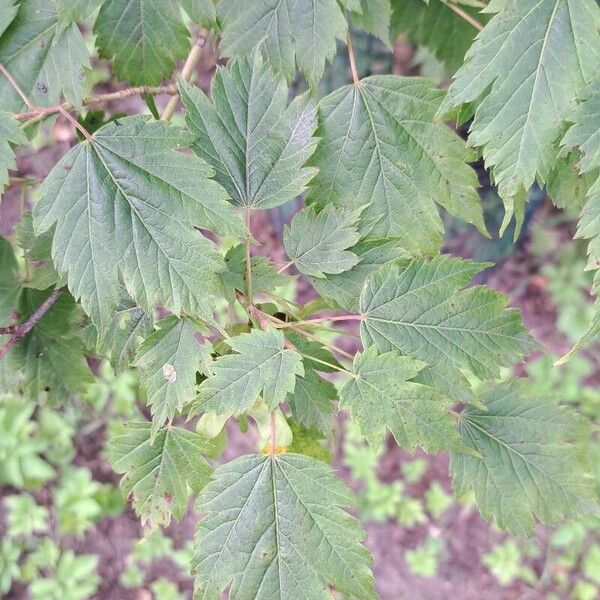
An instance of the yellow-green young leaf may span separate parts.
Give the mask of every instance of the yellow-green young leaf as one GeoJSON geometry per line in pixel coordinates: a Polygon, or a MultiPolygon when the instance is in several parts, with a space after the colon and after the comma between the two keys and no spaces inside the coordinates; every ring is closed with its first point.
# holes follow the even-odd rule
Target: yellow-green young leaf
{"type": "MultiPolygon", "coordinates": [[[[391,27],[394,35],[405,34],[412,42],[424,46],[430,50],[438,60],[444,63],[450,73],[454,73],[462,64],[466,53],[473,42],[478,30],[460,16],[454,12],[441,0],[432,0],[427,3],[417,0],[392,0],[392,8],[391,27]]],[[[487,15],[478,12],[475,8],[466,6],[462,9],[483,24],[487,19],[487,15]]]]}
{"type": "Polygon", "coordinates": [[[218,5],[218,15],[223,31],[221,49],[224,55],[229,57],[246,55],[259,45],[274,69],[285,76],[289,82],[293,79],[297,67],[313,87],[317,84],[323,73],[326,60],[332,60],[336,52],[336,40],[344,40],[346,29],[346,21],[336,0],[268,0],[248,3],[237,0],[222,0],[218,5]]]}
{"type": "Polygon", "coordinates": [[[16,121],[10,113],[0,111],[0,193],[2,192],[9,179],[8,171],[16,167],[16,162],[13,150],[11,144],[22,144],[27,143],[27,139],[16,121]]]}
{"type": "Polygon", "coordinates": [[[451,463],[454,491],[460,496],[472,489],[479,509],[484,518],[493,518],[500,527],[521,535],[531,534],[536,519],[552,525],[578,515],[582,509],[593,504],[593,480],[587,474],[578,451],[573,443],[581,436],[584,424],[576,414],[545,399],[529,396],[524,385],[513,383],[500,385],[488,391],[482,398],[484,410],[470,406],[462,413],[459,422],[459,430],[465,444],[480,455],[453,454],[451,463]]]}
{"type": "Polygon", "coordinates": [[[412,452],[419,446],[431,453],[444,449],[460,448],[462,444],[449,412],[453,401],[434,388],[411,381],[426,364],[393,351],[379,354],[374,346],[355,356],[352,369],[353,377],[349,378],[340,390],[340,408],[349,409],[369,443],[377,448],[383,441],[387,430],[391,431],[399,445],[412,452]]]}
{"type": "Polygon", "coordinates": [[[285,203],[303,192],[316,171],[312,168],[304,168],[304,164],[314,151],[317,141],[313,136],[316,126],[316,110],[311,100],[304,96],[299,96],[287,107],[289,92],[284,79],[272,72],[264,63],[259,52],[254,52],[252,56],[237,60],[218,70],[213,79],[211,88],[213,103],[199,89],[180,80],[180,92],[186,111],[186,124],[197,139],[192,147],[196,153],[215,168],[215,178],[229,193],[235,204],[251,208],[271,208],[285,203]]]}
{"type": "MultiPolygon", "coordinates": [[[[89,67],[89,55],[83,38],[76,24],[65,26],[59,25],[59,17],[55,3],[44,0],[22,0],[19,5],[18,12],[0,39],[0,60],[32,102],[39,106],[50,106],[58,103],[62,92],[67,100],[75,106],[80,106],[84,91],[84,68],[89,67]]],[[[0,77],[0,109],[17,112],[25,107],[24,102],[5,77],[0,77]]]]}
{"type": "Polygon", "coordinates": [[[190,319],[180,319],[174,316],[170,316],[157,323],[157,329],[147,337],[137,351],[134,365],[140,369],[141,384],[147,395],[147,402],[152,414],[152,430],[153,436],[164,423],[178,414],[186,404],[192,401],[195,395],[196,375],[203,357],[210,356],[213,345],[207,340],[201,345],[197,339],[198,329],[190,319]]]}
{"type": "Polygon", "coordinates": [[[332,204],[353,209],[363,208],[359,230],[371,238],[395,237],[403,247],[414,253],[436,253],[441,245],[443,226],[436,204],[485,231],[480,200],[475,188],[478,184],[476,174],[466,163],[475,156],[466,150],[464,142],[444,124],[434,123],[433,119],[444,94],[426,79],[386,75],[365,78],[360,84],[343,87],[321,100],[318,107],[320,144],[310,163],[320,169],[311,186],[309,201],[322,206],[332,204]]]}
{"type": "Polygon", "coordinates": [[[483,286],[462,289],[485,265],[446,256],[438,256],[431,260],[421,259],[391,263],[372,273],[367,279],[361,298],[361,336],[365,347],[375,345],[381,353],[396,350],[426,362],[432,367],[451,372],[465,367],[480,378],[497,376],[501,366],[509,366],[534,348],[535,344],[522,323],[519,312],[515,309],[506,309],[506,297],[483,286]]]}
{"type": "MultiPolygon", "coordinates": [[[[85,393],[89,385],[94,379],[86,361],[83,344],[73,326],[80,315],[80,311],[69,293],[65,292],[36,324],[29,334],[18,343],[9,355],[12,366],[23,373],[23,384],[28,395],[35,400],[46,397],[50,403],[61,404],[67,401],[70,395],[85,393]]],[[[20,295],[19,312],[22,323],[36,310],[51,293],[52,289],[41,291],[25,288],[20,295]]]]}
{"type": "Polygon", "coordinates": [[[184,25],[179,7],[175,0],[104,0],[94,26],[99,56],[106,59],[114,59],[114,70],[119,79],[127,80],[132,85],[158,85],[173,73],[176,60],[185,57],[189,49],[189,31],[184,25]]]}
{"type": "Polygon", "coordinates": [[[492,0],[486,10],[494,15],[466,54],[465,64],[458,71],[440,111],[442,115],[457,107],[474,102],[476,107],[469,138],[470,145],[482,148],[486,164],[491,170],[502,197],[506,200],[527,188],[537,179],[545,182],[556,163],[558,139],[565,119],[569,117],[584,86],[600,73],[600,8],[594,0],[492,0]]]}
{"type": "Polygon", "coordinates": [[[151,424],[146,422],[132,422],[127,424],[127,432],[112,439],[108,448],[108,457],[113,469],[124,476],[121,481],[121,490],[131,501],[136,512],[144,524],[154,527],[170,525],[172,515],[178,520],[186,514],[188,503],[188,487],[197,495],[210,478],[211,469],[202,455],[210,450],[210,445],[203,437],[182,428],[170,427],[159,430],[152,443],[151,424]]]}
{"type": "Polygon", "coordinates": [[[201,412],[231,413],[237,416],[250,408],[261,394],[267,406],[273,409],[286,400],[286,395],[294,391],[296,376],[304,375],[302,358],[298,352],[284,347],[284,336],[279,330],[253,331],[229,338],[225,342],[235,353],[222,356],[212,363],[213,374],[201,383],[198,389],[198,395],[190,410],[191,415],[201,412]]]}
{"type": "Polygon", "coordinates": [[[286,253],[297,268],[304,274],[319,278],[324,278],[326,274],[338,274],[349,270],[359,262],[359,258],[348,249],[361,239],[356,227],[361,210],[349,210],[329,205],[317,213],[311,206],[295,214],[289,226],[284,227],[283,237],[286,253]]]}
{"type": "Polygon", "coordinates": [[[327,274],[326,279],[309,277],[310,283],[322,297],[334,301],[342,308],[350,312],[359,312],[359,298],[367,276],[384,264],[393,260],[401,258],[407,259],[411,257],[409,252],[398,246],[397,241],[381,239],[361,241],[349,250],[358,257],[359,262],[349,270],[338,274],[327,274]]]}
{"type": "Polygon", "coordinates": [[[42,197],[33,212],[35,227],[38,233],[46,231],[56,224],[51,255],[60,274],[67,272],[69,288],[101,331],[105,331],[119,302],[119,281],[121,275],[134,302],[150,313],[158,303],[175,313],[183,311],[211,321],[214,296],[220,293],[217,273],[224,268],[223,260],[212,242],[198,232],[194,226],[211,229],[218,234],[244,233],[245,228],[220,186],[209,178],[213,172],[201,159],[174,150],[190,142],[190,138],[178,128],[159,121],[147,121],[141,117],[130,117],[106,125],[97,131],[91,139],[76,146],[54,167],[42,186],[42,197]]]}
{"type": "Polygon", "coordinates": [[[205,515],[198,526],[196,550],[191,567],[196,576],[195,599],[200,600],[220,600],[222,592],[228,588],[231,598],[259,600],[285,599],[327,600],[331,598],[330,585],[345,595],[363,600],[375,600],[377,596],[369,566],[372,561],[368,552],[361,543],[365,536],[357,520],[342,509],[355,504],[351,494],[326,465],[311,458],[296,454],[283,454],[276,456],[245,456],[219,467],[198,499],[197,507],[205,515]]]}

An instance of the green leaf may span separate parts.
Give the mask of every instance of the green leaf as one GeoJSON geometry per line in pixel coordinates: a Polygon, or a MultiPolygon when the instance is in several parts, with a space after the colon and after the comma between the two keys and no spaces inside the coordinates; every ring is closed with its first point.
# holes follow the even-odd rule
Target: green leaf
{"type": "MultiPolygon", "coordinates": [[[[21,0],[17,14],[0,39],[0,61],[6,68],[32,102],[38,106],[49,106],[59,103],[61,91],[69,103],[80,108],[84,90],[84,68],[89,68],[89,55],[83,38],[76,24],[72,24],[66,27],[59,26],[59,18],[55,4],[46,0],[21,0]]],[[[17,112],[24,108],[25,104],[6,78],[2,77],[0,81],[0,108],[13,112],[17,112]]]]}
{"type": "Polygon", "coordinates": [[[359,0],[356,2],[346,2],[346,3],[353,12],[350,16],[352,22],[356,27],[361,28],[379,38],[389,47],[391,47],[390,30],[390,23],[392,8],[390,4],[390,0],[359,0]]]}
{"type": "MultiPolygon", "coordinates": [[[[477,33],[476,28],[446,6],[442,0],[433,0],[427,3],[416,0],[392,0],[392,8],[391,27],[394,35],[405,34],[409,40],[430,50],[438,60],[445,64],[449,72],[454,73],[463,63],[465,54],[471,45],[477,33]]],[[[483,23],[487,16],[470,7],[461,7],[466,12],[483,23]]]]}
{"type": "Polygon", "coordinates": [[[114,58],[114,72],[119,79],[126,80],[132,85],[158,85],[173,73],[176,60],[184,58],[190,49],[189,32],[183,23],[181,13],[175,0],[104,0],[94,26],[99,56],[109,60],[114,58]]]}
{"type": "MultiPolygon", "coordinates": [[[[11,244],[9,240],[0,237],[0,325],[10,325],[17,306],[18,299],[21,289],[18,277],[18,264],[11,244]]],[[[1,340],[5,336],[0,336],[1,340]]]]}
{"type": "Polygon", "coordinates": [[[196,375],[203,356],[208,351],[209,357],[212,350],[212,344],[205,339],[202,347],[196,338],[199,330],[190,319],[180,319],[172,315],[157,323],[157,329],[146,338],[136,353],[135,364],[140,370],[142,386],[147,394],[147,404],[151,407],[152,417],[152,436],[168,420],[176,416],[195,396],[196,375]]]}
{"type": "Polygon", "coordinates": [[[291,419],[289,426],[293,436],[291,444],[288,449],[290,453],[301,454],[327,463],[331,463],[331,454],[328,448],[328,441],[317,427],[306,427],[296,423],[291,419]]]}
{"type": "Polygon", "coordinates": [[[213,0],[178,0],[184,10],[192,21],[200,26],[212,29],[216,27],[216,9],[213,0]]]}
{"type": "Polygon", "coordinates": [[[9,180],[9,175],[8,171],[16,168],[16,162],[14,153],[11,144],[23,144],[27,143],[27,139],[16,121],[11,114],[0,111],[0,194],[9,180]]]}
{"type": "Polygon", "coordinates": [[[347,27],[342,11],[335,0],[266,0],[261,2],[245,3],[234,0],[222,0],[218,5],[218,14],[223,31],[221,50],[224,56],[230,57],[247,55],[259,45],[273,68],[291,82],[296,72],[296,66],[307,79],[312,87],[316,86],[323,73],[326,60],[331,62],[336,52],[336,39],[343,42],[347,27]]]}
{"type": "Polygon", "coordinates": [[[338,371],[341,366],[331,352],[316,342],[308,339],[302,335],[289,331],[285,335],[288,340],[302,356],[304,367],[304,375],[297,376],[294,391],[288,395],[286,401],[294,418],[300,425],[310,429],[315,427],[320,431],[327,435],[331,433],[333,425],[334,401],[337,397],[337,389],[332,383],[320,377],[317,372],[334,373],[338,371]]]}
{"type": "Polygon", "coordinates": [[[373,346],[355,356],[352,370],[353,376],[347,380],[340,390],[340,408],[349,409],[353,418],[357,421],[363,434],[371,445],[377,447],[383,442],[387,428],[392,432],[398,444],[412,453],[418,445],[429,452],[462,447],[461,442],[448,409],[454,403],[439,391],[424,385],[410,381],[426,364],[395,352],[379,354],[373,346]]]}
{"type": "Polygon", "coordinates": [[[249,409],[261,393],[266,405],[273,409],[285,400],[286,395],[294,391],[296,376],[304,374],[301,356],[295,351],[284,347],[284,335],[276,330],[252,330],[253,331],[230,338],[225,341],[235,353],[221,356],[212,364],[213,374],[201,383],[198,389],[198,395],[191,408],[190,415],[212,411],[219,414],[230,413],[238,415],[249,409]]]}
{"type": "Polygon", "coordinates": [[[209,479],[211,469],[202,456],[209,448],[208,442],[196,434],[182,428],[168,427],[159,431],[152,443],[152,424],[144,422],[127,423],[127,432],[111,440],[108,450],[109,461],[116,472],[125,474],[121,481],[121,489],[124,495],[130,497],[137,515],[141,518],[143,523],[152,527],[169,525],[172,515],[179,520],[186,514],[188,497],[188,485],[194,494],[199,493],[209,479]]]}
{"type": "Polygon", "coordinates": [[[67,25],[73,22],[83,20],[92,14],[101,4],[104,0],[59,0],[58,7],[58,13],[62,22],[67,25]]]}
{"type": "MultiPolygon", "coordinates": [[[[86,361],[82,342],[75,334],[72,326],[79,313],[73,298],[65,291],[61,296],[38,322],[29,334],[18,343],[9,355],[11,362],[15,368],[23,371],[25,390],[32,399],[38,400],[46,396],[51,403],[60,404],[68,400],[69,395],[85,393],[89,384],[93,382],[93,376],[86,361]]],[[[25,288],[20,295],[19,312],[22,323],[34,312],[51,293],[52,289],[41,291],[25,288]]]]}
{"type": "Polygon", "coordinates": [[[558,137],[565,120],[570,115],[585,84],[600,73],[600,8],[594,0],[539,0],[534,3],[511,0],[494,0],[487,9],[493,16],[467,53],[465,64],[457,73],[439,114],[474,101],[476,106],[474,119],[470,129],[469,144],[482,148],[486,164],[491,170],[502,197],[506,200],[529,187],[537,179],[545,182],[556,163],[558,137]]]}
{"type": "Polygon", "coordinates": [[[12,21],[15,17],[18,11],[18,5],[16,5],[16,0],[0,0],[0,37],[8,27],[12,21]]]}
{"type": "Polygon", "coordinates": [[[481,455],[453,454],[451,463],[454,491],[460,496],[472,488],[479,510],[484,518],[494,518],[498,526],[520,535],[530,534],[536,519],[552,525],[578,514],[587,504],[592,505],[593,490],[592,479],[585,472],[578,451],[573,443],[582,435],[582,422],[573,412],[559,407],[547,400],[528,396],[524,385],[513,383],[499,385],[486,393],[482,398],[486,410],[470,406],[460,415],[459,430],[465,444],[481,455]]]}
{"type": "Polygon", "coordinates": [[[524,327],[518,310],[505,308],[506,300],[504,296],[483,286],[461,290],[478,271],[488,266],[446,256],[438,256],[429,261],[422,259],[395,262],[381,268],[368,277],[361,298],[361,336],[365,347],[375,345],[381,353],[396,350],[444,370],[466,368],[480,378],[497,376],[501,367],[510,365],[534,348],[534,343],[524,327]]]}
{"type": "MultiPolygon", "coordinates": [[[[600,133],[598,125],[598,118],[600,114],[600,81],[596,80],[583,91],[581,103],[570,118],[573,124],[562,139],[565,152],[578,148],[581,153],[580,168],[582,175],[588,179],[594,180],[587,192],[587,200],[580,217],[577,230],[576,237],[589,239],[587,269],[598,269],[600,265],[600,133]]],[[[597,339],[600,334],[600,301],[596,300],[593,316],[587,330],[574,346],[569,353],[559,360],[558,364],[564,363],[582,349],[597,339]]],[[[600,277],[596,274],[592,291],[597,296],[600,292],[600,277]]]]}
{"type": "Polygon", "coordinates": [[[180,92],[186,111],[186,124],[197,139],[192,147],[196,153],[215,168],[215,178],[229,193],[235,204],[251,208],[271,208],[285,203],[303,192],[316,171],[303,166],[315,149],[316,108],[306,96],[299,96],[288,106],[288,88],[284,80],[271,72],[257,52],[250,57],[231,62],[227,67],[217,70],[212,82],[212,98],[218,100],[213,103],[197,88],[180,80],[180,92]]]}
{"type": "Polygon", "coordinates": [[[201,600],[219,600],[227,587],[232,598],[251,598],[255,600],[270,600],[274,598],[324,600],[331,597],[329,586],[333,586],[344,594],[364,600],[374,600],[377,596],[369,568],[371,561],[368,551],[360,544],[365,536],[355,518],[341,509],[354,504],[352,496],[340,480],[334,477],[327,466],[310,458],[293,453],[275,456],[244,456],[218,468],[198,500],[198,509],[205,514],[198,527],[196,552],[191,566],[196,575],[196,599],[201,600]]]}
{"type": "Polygon", "coordinates": [[[195,230],[194,226],[214,228],[217,233],[229,232],[242,226],[219,185],[210,179],[211,169],[197,157],[173,151],[189,142],[189,138],[179,129],[159,121],[148,121],[138,116],[110,123],[97,131],[92,139],[75,146],[53,169],[42,186],[42,197],[33,212],[35,229],[40,234],[56,224],[52,252],[54,263],[60,273],[68,272],[69,288],[101,331],[105,331],[119,302],[120,274],[134,302],[150,313],[158,303],[176,314],[182,311],[212,321],[213,297],[219,293],[218,272],[224,269],[224,261],[211,242],[195,230]]]}
{"type": "Polygon", "coordinates": [[[325,279],[309,277],[310,282],[320,296],[334,301],[342,308],[350,312],[359,312],[359,298],[366,279],[370,274],[384,264],[393,260],[401,258],[406,259],[410,258],[410,254],[398,245],[395,240],[381,239],[362,241],[350,248],[351,252],[357,256],[360,261],[354,267],[340,274],[328,274],[325,279]]]}
{"type": "MultiPolygon", "coordinates": [[[[245,249],[244,245],[239,245],[232,248],[226,253],[225,258],[226,270],[220,275],[223,282],[227,299],[231,304],[235,299],[235,290],[245,292],[246,263],[245,262],[245,249]]],[[[252,257],[250,261],[251,267],[252,287],[254,294],[268,293],[272,292],[278,287],[286,284],[290,281],[289,277],[278,273],[276,269],[270,264],[268,259],[264,257],[252,257]]]]}
{"type": "Polygon", "coordinates": [[[99,340],[98,349],[102,354],[108,357],[116,373],[120,373],[130,367],[138,347],[145,338],[150,335],[154,328],[154,320],[152,315],[136,305],[123,289],[120,303],[117,307],[112,322],[105,335],[99,340]]]}
{"type": "Polygon", "coordinates": [[[326,274],[338,274],[349,270],[359,262],[358,257],[348,249],[360,239],[356,226],[361,210],[352,211],[330,205],[318,213],[311,207],[296,213],[289,226],[284,227],[283,239],[286,252],[291,260],[300,271],[307,275],[319,278],[324,278],[326,274]]]}
{"type": "Polygon", "coordinates": [[[599,126],[600,106],[600,80],[596,80],[584,90],[581,97],[582,102],[576,109],[569,119],[573,124],[564,136],[562,143],[566,152],[577,148],[581,151],[580,170],[583,175],[589,174],[595,179],[587,194],[587,202],[582,212],[577,231],[576,237],[590,239],[588,250],[589,258],[587,269],[597,269],[600,265],[600,130],[599,126]]]}
{"type": "Polygon", "coordinates": [[[365,78],[357,85],[347,86],[335,91],[319,102],[319,136],[321,140],[311,163],[320,169],[312,184],[308,200],[322,206],[332,204],[353,209],[366,206],[361,216],[361,233],[372,238],[396,237],[401,246],[414,253],[436,253],[441,245],[443,228],[436,203],[485,232],[480,201],[475,188],[478,184],[475,172],[465,163],[475,156],[466,150],[463,142],[446,125],[432,122],[444,94],[428,80],[386,75],[365,78]]]}
{"type": "Polygon", "coordinates": [[[52,233],[47,232],[37,237],[34,232],[32,215],[30,211],[23,214],[16,228],[16,233],[18,244],[23,251],[24,257],[28,265],[27,273],[23,280],[23,286],[36,289],[43,290],[56,285],[61,279],[55,269],[51,259],[52,233]]]}

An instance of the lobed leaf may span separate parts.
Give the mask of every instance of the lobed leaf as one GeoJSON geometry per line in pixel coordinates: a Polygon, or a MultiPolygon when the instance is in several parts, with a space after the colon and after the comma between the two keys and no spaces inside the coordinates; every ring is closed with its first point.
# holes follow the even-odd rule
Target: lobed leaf
{"type": "MultiPolygon", "coordinates": [[[[594,0],[534,0],[526,2],[514,0],[495,0],[485,9],[494,15],[467,53],[465,63],[458,71],[440,110],[440,115],[467,103],[475,103],[474,119],[470,128],[469,144],[482,148],[486,165],[491,171],[505,201],[525,190],[536,180],[546,181],[557,160],[557,145],[562,126],[575,107],[576,99],[587,83],[600,73],[600,8],[594,0]]],[[[511,201],[507,207],[510,215],[511,201]]]]}
{"type": "Polygon", "coordinates": [[[68,286],[102,333],[108,327],[119,301],[120,275],[136,305],[151,313],[157,303],[176,313],[183,311],[211,321],[214,297],[219,293],[218,273],[224,269],[223,259],[211,242],[195,230],[194,225],[213,229],[218,233],[244,232],[245,228],[219,185],[210,179],[212,170],[197,157],[174,151],[177,147],[187,144],[190,139],[179,129],[159,121],[147,122],[143,117],[129,117],[106,125],[97,131],[91,139],[76,146],[56,165],[42,185],[42,197],[33,212],[35,229],[40,234],[55,225],[52,255],[57,271],[68,274],[68,286]]]}
{"type": "Polygon", "coordinates": [[[104,0],[94,26],[99,57],[114,61],[114,71],[119,79],[127,80],[132,85],[158,85],[174,71],[176,60],[186,57],[190,46],[188,30],[183,23],[179,7],[175,0],[104,0]]]}
{"type": "Polygon", "coordinates": [[[223,31],[221,50],[226,57],[237,57],[250,54],[253,49],[260,46],[272,67],[290,82],[296,71],[296,66],[314,88],[323,74],[326,61],[332,61],[336,51],[336,40],[343,40],[346,32],[346,23],[340,8],[335,0],[266,0],[249,4],[233,0],[222,0],[218,5],[218,15],[223,31]]]}
{"type": "MultiPolygon", "coordinates": [[[[83,38],[76,24],[72,23],[66,26],[61,25],[55,3],[44,0],[22,0],[18,5],[17,15],[10,23],[0,39],[0,61],[33,103],[38,106],[50,106],[58,103],[62,92],[66,100],[76,107],[80,107],[84,91],[84,69],[89,67],[89,55],[83,38]]],[[[5,77],[0,77],[0,109],[13,112],[17,112],[25,108],[25,103],[5,77]]]]}
{"type": "Polygon", "coordinates": [[[552,525],[575,516],[592,506],[593,490],[592,480],[586,473],[579,453],[573,443],[580,434],[582,423],[574,413],[566,410],[545,399],[528,396],[524,384],[508,383],[491,388],[483,397],[484,409],[468,406],[459,419],[459,430],[465,444],[480,455],[453,454],[451,463],[454,491],[460,496],[472,488],[479,509],[484,518],[494,518],[498,526],[520,535],[530,535],[536,519],[552,525]]]}
{"type": "Polygon", "coordinates": [[[374,600],[377,596],[369,568],[371,561],[368,551],[361,545],[364,535],[356,519],[341,509],[353,504],[352,496],[340,480],[334,477],[326,465],[308,457],[296,454],[284,454],[276,456],[244,456],[219,467],[198,499],[198,507],[205,515],[198,527],[196,553],[191,564],[196,576],[195,598],[199,600],[218,600],[228,587],[231,597],[264,600],[275,598],[326,600],[331,597],[329,586],[333,586],[344,594],[366,600],[374,600]]]}
{"type": "Polygon", "coordinates": [[[411,261],[398,261],[382,267],[368,277],[361,296],[360,307],[363,318],[361,325],[361,335],[365,348],[374,344],[381,353],[396,350],[423,361],[449,375],[461,368],[466,368],[480,378],[498,376],[500,367],[508,366],[534,348],[534,342],[523,325],[518,310],[504,308],[507,300],[500,294],[482,286],[461,290],[478,271],[488,266],[446,256],[438,256],[429,261],[425,259],[415,259],[411,261]]]}
{"type": "Polygon", "coordinates": [[[112,439],[108,448],[108,457],[113,469],[119,473],[125,474],[121,481],[121,489],[124,495],[130,496],[134,509],[143,522],[153,527],[169,525],[172,516],[180,520],[188,509],[188,487],[197,495],[209,479],[211,469],[202,456],[211,447],[206,440],[196,434],[181,428],[169,427],[159,430],[152,442],[152,424],[145,422],[129,422],[125,433],[112,439]]]}
{"type": "Polygon", "coordinates": [[[358,312],[360,295],[365,281],[369,275],[383,265],[393,260],[400,259],[409,259],[410,255],[407,251],[400,247],[395,240],[380,239],[361,241],[349,250],[360,260],[357,264],[347,271],[337,274],[327,274],[326,278],[309,277],[310,283],[321,296],[335,302],[342,308],[350,312],[358,312]]]}
{"type": "Polygon", "coordinates": [[[348,249],[356,243],[361,238],[356,228],[361,209],[353,211],[328,205],[318,213],[312,208],[308,208],[296,213],[289,226],[284,227],[283,239],[286,252],[293,263],[304,274],[319,278],[324,278],[326,274],[338,274],[349,270],[359,262],[358,257],[348,249]]]}
{"type": "Polygon", "coordinates": [[[140,369],[142,388],[147,392],[147,402],[152,414],[152,438],[168,420],[172,419],[195,397],[196,375],[203,360],[210,360],[213,345],[206,339],[201,346],[196,337],[199,332],[192,320],[186,318],[180,319],[174,316],[169,316],[157,323],[157,329],[146,338],[137,351],[134,364],[140,369]]]}
{"type": "Polygon", "coordinates": [[[363,352],[355,355],[351,375],[340,390],[340,408],[348,408],[369,443],[377,448],[383,442],[387,428],[391,431],[398,444],[412,453],[418,445],[430,453],[463,446],[448,410],[454,402],[434,388],[411,381],[426,364],[393,351],[379,354],[375,347],[369,347],[363,352]]]}
{"type": "Polygon", "coordinates": [[[312,183],[308,201],[321,207],[330,204],[355,209],[365,207],[361,216],[360,233],[372,239],[391,237],[398,239],[398,244],[413,253],[432,254],[438,251],[441,243],[443,227],[436,203],[485,232],[481,205],[476,189],[478,184],[475,172],[465,163],[475,156],[466,150],[463,142],[444,124],[433,123],[433,119],[442,101],[443,93],[426,79],[385,75],[365,78],[359,85],[344,86],[319,102],[319,134],[321,141],[310,163],[320,169],[312,183]]]}
{"type": "Polygon", "coordinates": [[[212,365],[213,374],[200,384],[197,397],[190,410],[190,416],[201,412],[231,413],[237,416],[250,408],[261,394],[268,407],[274,410],[294,390],[296,377],[304,375],[302,357],[295,351],[284,347],[284,335],[277,330],[253,331],[229,338],[225,341],[235,353],[219,357],[212,365]]]}
{"type": "Polygon", "coordinates": [[[270,208],[284,204],[304,191],[316,170],[303,167],[317,145],[313,136],[316,126],[315,107],[307,97],[299,96],[287,107],[288,89],[284,80],[272,72],[264,63],[259,53],[255,52],[252,56],[230,62],[227,67],[218,70],[212,81],[212,102],[198,89],[183,81],[179,83],[181,96],[186,110],[186,122],[189,129],[197,138],[192,147],[196,153],[214,167],[216,180],[226,189],[235,204],[249,208],[270,208]]]}

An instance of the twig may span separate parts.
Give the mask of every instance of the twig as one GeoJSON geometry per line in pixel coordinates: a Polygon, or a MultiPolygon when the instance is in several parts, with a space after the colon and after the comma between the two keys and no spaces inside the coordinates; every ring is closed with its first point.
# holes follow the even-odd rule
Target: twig
{"type": "Polygon", "coordinates": [[[276,441],[276,422],[275,413],[274,411],[270,413],[270,443],[269,454],[272,456],[277,453],[276,448],[277,450],[276,441]]]}
{"type": "Polygon", "coordinates": [[[277,271],[277,274],[280,274],[286,270],[292,265],[294,264],[293,261],[290,261],[286,263],[277,271]]]}
{"type": "Polygon", "coordinates": [[[282,328],[290,326],[308,326],[324,322],[339,321],[362,321],[363,319],[362,315],[340,315],[336,316],[322,317],[318,318],[291,322],[283,322],[277,327],[282,328]]]}
{"type": "MultiPolygon", "coordinates": [[[[11,85],[19,95],[30,110],[38,115],[41,114],[46,114],[45,109],[36,107],[26,95],[15,80],[2,64],[0,62],[0,69],[11,85]]],[[[91,136],[87,130],[73,117],[72,117],[62,105],[56,107],[56,112],[60,112],[68,120],[84,135],[87,140],[91,140],[91,136]]]]}
{"type": "Polygon", "coordinates": [[[360,85],[360,78],[356,66],[355,57],[352,45],[351,37],[349,32],[347,32],[346,37],[346,42],[348,53],[351,71],[354,85],[360,85]]]}
{"type": "Polygon", "coordinates": [[[245,214],[246,227],[247,231],[247,236],[245,244],[245,264],[246,268],[245,272],[246,294],[247,300],[251,305],[253,301],[252,280],[251,257],[250,251],[251,241],[251,215],[250,208],[247,206],[245,214]]]}
{"type": "Polygon", "coordinates": [[[65,108],[59,107],[59,111],[75,128],[81,132],[85,139],[89,141],[92,140],[92,135],[80,124],[78,120],[71,115],[65,108]]]}
{"type": "Polygon", "coordinates": [[[34,312],[24,323],[17,327],[12,336],[0,349],[0,360],[24,337],[30,332],[37,323],[54,304],[59,299],[65,288],[63,287],[54,290],[50,295],[34,312]]]}
{"type": "MultiPolygon", "coordinates": [[[[192,47],[181,72],[180,79],[185,81],[189,81],[199,60],[201,53],[201,49],[206,45],[206,39],[204,35],[199,35],[192,47]]],[[[178,99],[176,96],[170,99],[161,116],[161,120],[168,121],[172,118],[176,108],[178,99]]]]}
{"type": "Polygon", "coordinates": [[[10,84],[21,98],[28,108],[35,111],[35,107],[31,101],[23,91],[16,81],[3,65],[0,62],[0,70],[7,79],[10,84]]]}
{"type": "Polygon", "coordinates": [[[471,25],[479,31],[483,31],[483,25],[473,17],[464,10],[452,2],[450,1],[445,1],[446,6],[471,25]]]}
{"type": "Polygon", "coordinates": [[[309,359],[313,361],[324,365],[334,369],[338,371],[355,377],[355,374],[350,371],[349,370],[318,358],[302,352],[299,353],[303,355],[302,356],[309,359]]]}
{"type": "Polygon", "coordinates": [[[10,177],[6,188],[10,188],[18,186],[23,186],[23,187],[39,185],[43,180],[42,178],[17,176],[15,177],[10,177]]]}
{"type": "MultiPolygon", "coordinates": [[[[110,102],[138,95],[178,95],[178,89],[176,85],[173,84],[159,87],[153,86],[141,86],[128,88],[114,92],[87,97],[82,100],[82,105],[85,106],[110,102]]],[[[18,120],[26,120],[45,116],[59,112],[61,107],[66,110],[72,110],[75,108],[67,102],[63,104],[49,107],[41,107],[36,110],[14,114],[14,117],[18,120]]]]}

